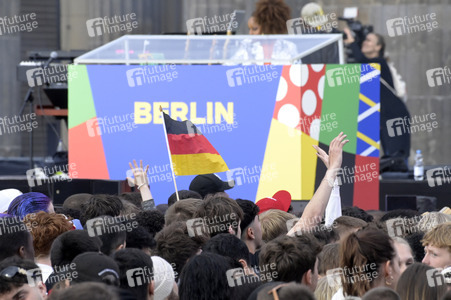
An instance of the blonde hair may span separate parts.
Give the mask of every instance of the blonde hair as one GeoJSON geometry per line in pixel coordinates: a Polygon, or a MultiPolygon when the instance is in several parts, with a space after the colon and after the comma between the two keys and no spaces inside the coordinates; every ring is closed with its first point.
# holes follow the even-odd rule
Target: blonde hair
{"type": "Polygon", "coordinates": [[[430,212],[423,215],[418,225],[419,230],[420,230],[425,233],[429,232],[431,230],[438,225],[441,224],[448,222],[451,222],[451,216],[440,212],[430,212]]]}
{"type": "MultiPolygon", "coordinates": [[[[326,275],[318,280],[317,286],[314,292],[314,294],[317,300],[330,300],[338,290],[340,286],[341,285],[337,284],[331,286],[328,281],[329,280],[330,280],[326,275]]],[[[336,275],[327,275],[330,276],[338,276],[336,275]]]]}
{"type": "Polygon", "coordinates": [[[451,253],[451,222],[446,222],[448,223],[443,223],[438,225],[431,230],[426,233],[422,241],[422,245],[425,246],[431,245],[435,247],[442,248],[447,248],[448,252],[451,253]]]}
{"type": "Polygon", "coordinates": [[[262,230],[262,237],[263,241],[267,242],[272,240],[279,236],[283,235],[288,233],[287,222],[289,220],[296,218],[296,216],[292,214],[276,209],[271,209],[259,215],[260,222],[262,230]]]}

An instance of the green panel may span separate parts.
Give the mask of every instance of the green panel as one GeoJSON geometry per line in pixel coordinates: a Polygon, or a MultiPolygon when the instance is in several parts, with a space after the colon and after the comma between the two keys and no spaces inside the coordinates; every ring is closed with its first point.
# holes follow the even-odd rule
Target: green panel
{"type": "Polygon", "coordinates": [[[358,117],[360,82],[360,64],[336,65],[326,65],[325,83],[324,90],[324,96],[322,106],[321,119],[324,120],[328,117],[335,115],[338,127],[329,132],[324,130],[320,131],[319,141],[327,145],[342,131],[347,135],[350,142],[344,146],[344,151],[355,154],[356,152],[358,117]]]}
{"type": "Polygon", "coordinates": [[[68,80],[68,97],[69,125],[69,129],[79,125],[96,116],[90,83],[86,65],[70,65],[68,70],[71,79],[68,80]]]}

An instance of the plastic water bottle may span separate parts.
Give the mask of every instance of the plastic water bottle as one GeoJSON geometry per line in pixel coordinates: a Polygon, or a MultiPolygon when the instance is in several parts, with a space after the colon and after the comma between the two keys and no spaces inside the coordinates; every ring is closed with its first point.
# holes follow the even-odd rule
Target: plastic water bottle
{"type": "Polygon", "coordinates": [[[63,144],[62,140],[59,140],[59,142],[57,146],[56,152],[64,152],[65,150],[64,144],[63,144]]]}
{"type": "Polygon", "coordinates": [[[417,181],[422,181],[424,178],[424,173],[423,156],[421,152],[421,150],[417,150],[416,152],[414,170],[414,180],[417,181]]]}

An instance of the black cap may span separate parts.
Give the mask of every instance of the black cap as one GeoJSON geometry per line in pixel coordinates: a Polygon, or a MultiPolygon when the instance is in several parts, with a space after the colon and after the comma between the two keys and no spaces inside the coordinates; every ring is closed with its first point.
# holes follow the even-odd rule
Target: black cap
{"type": "Polygon", "coordinates": [[[204,197],[209,194],[215,194],[213,193],[223,192],[234,187],[234,180],[227,182],[223,181],[215,174],[206,174],[202,175],[199,175],[194,178],[191,183],[189,187],[190,190],[198,192],[202,197],[204,197]]]}
{"type": "Polygon", "coordinates": [[[75,264],[75,269],[77,276],[72,280],[79,283],[83,282],[101,282],[105,283],[109,285],[119,286],[119,268],[116,262],[110,257],[102,253],[94,252],[85,252],[75,257],[72,262],[75,264]]]}

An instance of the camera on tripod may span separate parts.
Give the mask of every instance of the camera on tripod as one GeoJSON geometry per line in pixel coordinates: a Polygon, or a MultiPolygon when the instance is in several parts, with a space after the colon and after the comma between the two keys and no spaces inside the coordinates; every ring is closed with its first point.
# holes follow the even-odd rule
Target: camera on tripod
{"type": "MultiPolygon", "coordinates": [[[[359,47],[361,47],[363,42],[365,39],[367,34],[372,33],[374,29],[373,30],[373,25],[363,25],[360,21],[356,20],[358,15],[358,8],[356,7],[346,7],[344,10],[343,17],[341,17],[337,18],[341,21],[345,21],[350,30],[355,34],[354,38],[359,45],[359,47]]],[[[346,34],[344,34],[344,38],[347,39],[346,34]]]]}
{"type": "MultiPolygon", "coordinates": [[[[373,32],[373,25],[364,25],[357,19],[358,15],[358,7],[346,7],[343,13],[343,17],[337,18],[341,21],[345,21],[350,30],[354,33],[354,38],[360,49],[362,46],[363,42],[368,34],[373,32]]],[[[355,62],[350,51],[346,51],[348,58],[348,63],[355,62]]],[[[343,39],[347,39],[346,33],[343,33],[343,39]]]]}

